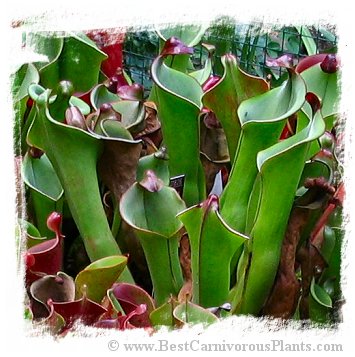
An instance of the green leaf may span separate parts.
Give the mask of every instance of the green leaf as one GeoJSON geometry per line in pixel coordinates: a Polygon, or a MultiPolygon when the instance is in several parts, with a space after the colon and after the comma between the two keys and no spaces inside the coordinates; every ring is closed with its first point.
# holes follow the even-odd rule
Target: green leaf
{"type": "Polygon", "coordinates": [[[20,230],[18,234],[25,234],[26,238],[26,248],[28,249],[34,246],[43,242],[47,238],[42,236],[40,232],[32,223],[22,219],[19,219],[16,228],[16,230],[20,230]]]}
{"type": "Polygon", "coordinates": [[[286,47],[285,50],[293,54],[298,54],[300,51],[300,42],[298,37],[297,36],[297,35],[286,36],[286,41],[284,41],[285,47],[286,47]]]}
{"type": "Polygon", "coordinates": [[[241,102],[249,98],[268,91],[268,85],[265,80],[247,74],[241,70],[237,64],[236,58],[232,55],[224,55],[221,60],[224,68],[224,74],[220,81],[213,87],[204,94],[202,100],[204,105],[215,113],[223,128],[227,138],[228,148],[231,162],[233,162],[236,152],[241,129],[241,124],[238,115],[237,110],[241,102]]]}
{"type": "Polygon", "coordinates": [[[100,84],[96,86],[95,86],[91,92],[90,95],[90,101],[94,109],[96,110],[100,108],[102,104],[115,102],[120,101],[120,97],[116,94],[110,92],[104,84],[100,84]]]}
{"type": "Polygon", "coordinates": [[[142,245],[147,262],[154,288],[154,296],[158,306],[166,302],[170,295],[177,295],[183,283],[182,274],[178,254],[178,244],[179,232],[182,228],[182,224],[176,217],[177,213],[186,208],[185,204],[174,189],[169,187],[164,186],[163,182],[157,178],[152,171],[148,171],[144,180],[131,186],[122,197],[120,203],[120,211],[122,219],[133,228],[142,245]]]}
{"type": "Polygon", "coordinates": [[[317,53],[317,45],[315,41],[312,36],[312,35],[310,31],[307,27],[303,26],[299,26],[298,25],[297,30],[301,36],[302,41],[306,49],[308,56],[313,55],[317,53]]]}
{"type": "Polygon", "coordinates": [[[335,280],[335,279],[330,278],[326,280],[325,280],[322,286],[323,288],[330,297],[332,297],[334,296],[335,280]]]}
{"type": "Polygon", "coordinates": [[[107,58],[106,54],[98,49],[94,43],[83,34],[76,34],[72,33],[68,36],[61,34],[48,36],[38,33],[30,35],[28,45],[33,45],[37,53],[48,56],[49,63],[37,63],[40,72],[41,82],[44,87],[55,89],[58,82],[65,80],[72,82],[76,92],[86,92],[98,83],[101,62],[107,58]]]}
{"type": "Polygon", "coordinates": [[[255,223],[250,233],[251,239],[249,248],[251,252],[250,263],[246,277],[245,288],[238,287],[244,291],[239,311],[241,313],[247,313],[258,314],[265,302],[272,287],[279,263],[281,246],[287,226],[288,219],[305,162],[310,143],[324,133],[325,125],[319,110],[318,110],[306,128],[293,136],[274,145],[269,148],[259,152],[257,156],[257,165],[261,178],[261,190],[255,223]],[[275,207],[275,198],[277,202],[277,211],[275,207]]]}
{"type": "MultiPolygon", "coordinates": [[[[176,25],[167,27],[163,29],[156,29],[157,34],[160,38],[159,45],[159,53],[160,53],[166,41],[173,37],[177,38],[184,44],[188,47],[192,47],[197,45],[201,40],[205,32],[207,27],[204,25],[188,25],[178,24],[176,25]]],[[[183,73],[187,73],[187,71],[193,69],[193,66],[189,55],[183,54],[178,56],[172,55],[165,59],[165,63],[170,67],[183,73]]],[[[154,98],[149,99],[154,101],[154,98]]]]}
{"type": "Polygon", "coordinates": [[[19,70],[15,73],[14,77],[12,93],[13,95],[13,99],[15,103],[23,99],[28,97],[28,87],[33,83],[37,84],[40,79],[39,74],[36,68],[33,64],[29,63],[30,64],[25,64],[21,66],[19,70]]]}
{"type": "Polygon", "coordinates": [[[190,77],[191,76],[196,79],[199,84],[201,85],[207,80],[210,75],[212,71],[212,62],[210,57],[209,57],[206,62],[205,66],[201,69],[190,73],[190,77]]]}
{"type": "Polygon", "coordinates": [[[24,137],[26,134],[28,128],[27,126],[31,119],[29,114],[25,119],[25,115],[27,110],[28,88],[30,84],[39,82],[39,75],[37,70],[33,64],[23,64],[19,69],[13,76],[12,87],[13,102],[15,115],[14,135],[15,153],[17,155],[23,154],[26,150],[27,146],[24,137]]]}
{"type": "Polygon", "coordinates": [[[22,176],[25,184],[45,196],[54,201],[58,201],[63,194],[63,188],[55,171],[53,167],[46,154],[44,154],[39,158],[34,158],[27,153],[24,158],[23,162],[22,171],[22,176]]]}
{"type": "Polygon", "coordinates": [[[201,40],[208,26],[206,25],[176,25],[174,26],[170,26],[166,28],[162,29],[156,29],[158,36],[164,41],[165,41],[174,36],[180,39],[183,43],[189,47],[196,46],[201,40]]]}
{"type": "Polygon", "coordinates": [[[107,119],[103,119],[100,123],[101,131],[105,137],[118,138],[132,141],[134,139],[133,138],[129,131],[123,126],[121,122],[113,120],[107,119]]]}
{"type": "Polygon", "coordinates": [[[244,236],[228,227],[219,214],[218,209],[218,198],[212,194],[204,203],[190,208],[182,212],[178,216],[183,223],[188,233],[191,247],[191,261],[193,292],[193,302],[204,307],[210,307],[219,306],[227,301],[230,285],[230,264],[233,256],[236,251],[244,242],[248,237],[244,236]]]}
{"type": "Polygon", "coordinates": [[[144,129],[145,108],[142,102],[138,101],[122,100],[117,102],[111,103],[114,110],[121,114],[121,121],[123,126],[132,133],[136,133],[144,129]]]}
{"type": "MultiPolygon", "coordinates": [[[[199,43],[206,29],[204,25],[177,25],[173,26],[170,26],[161,30],[156,29],[157,34],[160,38],[159,45],[159,53],[161,53],[164,46],[168,39],[174,36],[176,38],[188,47],[192,47],[199,43]]],[[[180,54],[179,56],[171,55],[164,59],[165,64],[166,64],[171,68],[179,71],[186,74],[194,68],[189,55],[187,54],[180,54]]],[[[149,97],[149,101],[157,102],[156,84],[154,84],[151,90],[149,97]]]]}
{"type": "Polygon", "coordinates": [[[326,307],[320,304],[313,298],[312,294],[310,294],[308,299],[309,303],[309,317],[310,321],[317,323],[318,325],[322,325],[329,326],[334,320],[334,314],[332,313],[332,309],[328,307],[326,307]]]}
{"type": "Polygon", "coordinates": [[[98,260],[92,263],[83,270],[77,275],[75,280],[76,292],[76,298],[80,298],[82,289],[85,284],[87,288],[87,297],[95,302],[100,303],[107,291],[120,276],[127,264],[127,257],[117,255],[115,256],[109,256],[98,260]]]}
{"type": "MultiPolygon", "coordinates": [[[[297,113],[297,117],[296,132],[298,132],[305,128],[308,124],[310,119],[312,116],[312,111],[311,107],[309,103],[305,102],[301,110],[297,113]]],[[[307,159],[308,160],[312,159],[320,150],[321,149],[320,145],[319,140],[312,142],[309,148],[307,159]]],[[[327,128],[327,122],[325,120],[326,126],[326,130],[327,128]]]]}
{"type": "Polygon", "coordinates": [[[272,42],[268,42],[267,46],[267,50],[271,58],[272,57],[277,57],[281,48],[279,43],[274,41],[270,41],[272,42]]]}
{"type": "Polygon", "coordinates": [[[214,66],[215,74],[219,75],[223,73],[223,68],[220,62],[219,58],[220,58],[227,53],[229,53],[233,50],[233,46],[235,42],[235,34],[241,32],[240,29],[236,25],[235,19],[231,17],[220,17],[210,25],[212,25],[209,29],[206,34],[206,43],[213,44],[216,48],[216,60],[214,66]]]}
{"type": "Polygon", "coordinates": [[[328,224],[332,229],[335,234],[335,238],[334,247],[331,255],[328,260],[328,266],[322,274],[321,280],[320,284],[324,287],[327,280],[331,279],[334,283],[333,284],[334,294],[333,292],[334,299],[338,300],[342,298],[341,285],[341,268],[342,256],[344,247],[343,245],[345,233],[345,228],[343,224],[342,207],[338,205],[328,220],[328,224]]]}
{"type": "Polygon", "coordinates": [[[41,69],[57,59],[59,55],[62,50],[64,41],[63,40],[63,36],[55,36],[47,34],[44,32],[31,32],[26,34],[25,43],[26,47],[29,47],[35,53],[39,55],[45,57],[40,61],[36,61],[34,64],[38,70],[42,70],[41,69]]]}
{"type": "Polygon", "coordinates": [[[321,247],[321,253],[323,257],[326,260],[327,264],[330,260],[335,246],[336,240],[336,236],[335,232],[332,228],[327,225],[325,227],[324,225],[324,230],[323,234],[324,236],[324,240],[321,247]]]}
{"type": "Polygon", "coordinates": [[[32,223],[27,221],[23,219],[19,219],[19,221],[18,223],[20,228],[25,230],[26,234],[32,237],[33,238],[41,238],[41,235],[39,231],[32,223]]]}
{"type": "Polygon", "coordinates": [[[151,322],[154,327],[161,326],[163,326],[174,327],[175,323],[175,318],[173,313],[177,303],[175,300],[172,299],[170,300],[151,312],[149,317],[151,322]]]}
{"type": "Polygon", "coordinates": [[[200,160],[199,137],[199,116],[202,105],[201,103],[202,91],[201,87],[195,79],[186,74],[180,72],[168,67],[164,62],[164,58],[159,56],[152,64],[152,77],[156,85],[155,90],[157,101],[158,114],[161,124],[164,141],[169,157],[169,171],[171,176],[185,175],[185,183],[183,193],[183,197],[188,206],[200,202],[205,196],[204,179],[202,175],[203,169],[200,160]]]}
{"type": "Polygon", "coordinates": [[[269,147],[278,141],[283,128],[288,117],[298,111],[302,106],[305,100],[306,88],[303,79],[294,71],[289,69],[289,78],[283,85],[265,93],[250,98],[242,102],[238,108],[238,115],[241,126],[241,133],[238,146],[230,175],[229,180],[221,197],[221,215],[231,227],[240,232],[245,232],[248,202],[258,171],[256,158],[259,152],[269,147]]]}
{"type": "Polygon", "coordinates": [[[200,324],[209,325],[218,321],[218,318],[214,314],[203,308],[195,304],[188,302],[184,302],[186,303],[182,303],[175,308],[173,313],[175,318],[182,324],[200,324]]]}
{"type": "Polygon", "coordinates": [[[108,299],[110,302],[113,308],[116,312],[116,313],[120,313],[123,315],[125,315],[125,313],[121,305],[118,301],[113,292],[113,291],[112,287],[111,289],[107,290],[107,295],[108,299]]]}
{"type": "Polygon", "coordinates": [[[207,80],[211,74],[212,72],[212,55],[215,49],[214,46],[208,46],[208,47],[205,45],[208,51],[208,56],[205,63],[204,67],[199,70],[191,72],[190,75],[197,80],[200,85],[203,85],[207,80]]]}
{"type": "Polygon", "coordinates": [[[29,194],[29,203],[32,208],[33,212],[33,220],[40,232],[42,237],[51,238],[55,236],[54,232],[49,229],[46,223],[48,217],[51,213],[55,211],[61,213],[63,209],[64,195],[62,195],[58,201],[54,201],[41,193],[31,188],[30,187],[29,194]]]}
{"type": "Polygon", "coordinates": [[[70,106],[74,106],[78,107],[80,111],[83,115],[87,115],[91,113],[90,112],[91,110],[89,105],[85,102],[79,98],[74,96],[71,96],[69,102],[70,106]]]}
{"type": "Polygon", "coordinates": [[[53,96],[49,99],[49,107],[50,115],[58,121],[63,122],[65,121],[66,111],[70,105],[69,103],[74,90],[73,84],[69,81],[61,81],[56,85],[55,89],[57,94],[53,96]]]}
{"type": "Polygon", "coordinates": [[[165,185],[169,185],[170,177],[168,165],[168,158],[165,152],[161,150],[149,155],[147,155],[141,158],[140,158],[137,169],[137,176],[136,181],[140,181],[143,180],[146,170],[150,170],[154,171],[157,176],[163,181],[165,185]]]}
{"type": "Polygon", "coordinates": [[[325,73],[321,68],[319,63],[302,72],[301,75],[305,81],[307,87],[307,91],[315,93],[320,99],[322,104],[321,112],[327,125],[327,130],[331,130],[335,122],[336,116],[339,110],[340,94],[340,88],[338,84],[339,75],[337,71],[333,73],[325,73]]]}
{"type": "MultiPolygon", "coordinates": [[[[119,255],[120,251],[116,242],[112,235],[101,200],[96,170],[97,162],[103,150],[103,142],[100,138],[78,128],[69,126],[59,122],[52,118],[49,112],[48,105],[50,90],[45,90],[39,86],[30,87],[31,97],[36,101],[37,115],[30,128],[27,139],[30,144],[45,151],[54,168],[65,191],[65,195],[73,218],[76,223],[84,242],[87,253],[92,261],[115,254],[119,255]]],[[[126,279],[131,280],[128,273],[124,272],[126,279]]]]}
{"type": "Polygon", "coordinates": [[[125,213],[122,216],[130,225],[138,230],[149,232],[154,232],[163,237],[169,238],[175,235],[182,227],[181,222],[175,217],[177,213],[185,209],[185,205],[173,188],[163,186],[159,191],[151,192],[136,182],[124,195],[124,199],[122,198],[120,207],[121,213],[125,213]],[[159,216],[159,220],[154,218],[159,216]]]}
{"type": "Polygon", "coordinates": [[[23,316],[25,320],[33,321],[33,319],[34,317],[32,312],[29,306],[25,306],[24,310],[24,314],[23,316]]]}
{"type": "Polygon", "coordinates": [[[261,193],[261,176],[258,174],[255,179],[248,203],[246,220],[245,231],[246,234],[250,234],[252,228],[255,222],[255,220],[260,201],[261,193]]]}
{"type": "Polygon", "coordinates": [[[312,296],[316,302],[325,307],[331,308],[332,306],[332,300],[330,296],[328,294],[322,287],[315,283],[314,279],[313,277],[311,284],[310,291],[312,296]]]}

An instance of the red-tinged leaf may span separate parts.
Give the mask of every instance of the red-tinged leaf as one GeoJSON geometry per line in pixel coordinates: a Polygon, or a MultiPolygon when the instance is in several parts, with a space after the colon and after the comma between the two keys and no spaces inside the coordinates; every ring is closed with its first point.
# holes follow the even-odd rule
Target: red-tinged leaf
{"type": "Polygon", "coordinates": [[[311,92],[307,92],[305,98],[306,100],[310,105],[312,109],[313,115],[321,108],[321,103],[319,97],[315,94],[311,92]]]}
{"type": "Polygon", "coordinates": [[[146,305],[146,311],[140,314],[134,313],[129,319],[132,324],[137,327],[146,327],[151,325],[149,318],[149,315],[155,308],[153,300],[146,291],[138,286],[132,284],[124,283],[118,283],[114,284],[111,291],[120,304],[126,314],[129,315],[135,311],[142,304],[146,305]]]}
{"type": "Polygon", "coordinates": [[[102,48],[103,52],[104,52],[108,55],[108,59],[104,60],[101,65],[101,68],[104,74],[109,77],[114,75],[122,69],[123,65],[123,43],[117,43],[112,45],[102,48]]]}
{"type": "Polygon", "coordinates": [[[118,202],[125,191],[134,183],[135,179],[137,166],[142,146],[140,141],[120,140],[107,140],[105,143],[104,150],[98,164],[98,171],[102,180],[114,195],[117,201],[118,202]]]}
{"type": "Polygon", "coordinates": [[[157,133],[157,131],[161,128],[161,124],[157,116],[157,108],[154,102],[146,102],[143,104],[145,108],[145,126],[143,130],[135,134],[134,137],[137,140],[141,138],[146,138],[147,135],[151,139],[158,139],[156,145],[158,148],[161,140],[161,133],[157,133]]]}
{"type": "Polygon", "coordinates": [[[319,159],[319,160],[323,162],[323,161],[328,162],[329,167],[330,166],[330,162],[333,161],[334,161],[334,155],[332,152],[325,148],[323,148],[312,158],[315,160],[319,159]]]}
{"type": "Polygon", "coordinates": [[[123,53],[122,53],[125,34],[122,30],[112,29],[101,29],[99,30],[93,30],[87,33],[87,36],[95,42],[100,49],[108,55],[108,58],[101,63],[101,69],[106,76],[111,77],[118,73],[117,72],[121,70],[123,66],[123,53]]]}
{"type": "Polygon", "coordinates": [[[280,140],[282,140],[286,139],[292,135],[292,134],[289,129],[289,126],[286,124],[280,136],[280,140]]]}
{"type": "Polygon", "coordinates": [[[35,259],[33,255],[33,254],[27,252],[24,254],[24,258],[25,264],[27,268],[31,268],[35,263],[35,259]]]}
{"type": "Polygon", "coordinates": [[[49,330],[49,331],[52,335],[56,335],[60,333],[63,329],[65,325],[65,321],[63,317],[54,311],[53,303],[51,299],[48,299],[47,304],[49,308],[49,315],[44,320],[36,321],[34,323],[34,327],[38,327],[36,328],[43,327],[49,330]]]}
{"type": "Polygon", "coordinates": [[[211,75],[207,80],[202,86],[203,93],[204,92],[205,92],[213,87],[220,81],[221,77],[216,75],[211,75]]]}
{"type": "Polygon", "coordinates": [[[166,41],[164,46],[161,52],[161,56],[175,55],[180,54],[193,54],[193,48],[191,47],[186,46],[181,40],[175,37],[171,37],[166,41]]]}
{"type": "Polygon", "coordinates": [[[26,275],[26,285],[28,286],[34,281],[38,279],[43,273],[51,275],[56,273],[61,270],[62,266],[63,254],[63,240],[60,238],[55,238],[36,245],[28,249],[27,254],[28,255],[32,256],[31,261],[34,257],[34,263],[31,267],[27,266],[26,275]]]}
{"type": "Polygon", "coordinates": [[[30,271],[32,270],[28,269],[26,271],[26,280],[25,278],[26,284],[25,283],[27,289],[32,283],[46,275],[45,273],[30,271]]]}
{"type": "Polygon", "coordinates": [[[293,66],[293,58],[290,54],[286,54],[276,58],[270,58],[270,57],[266,59],[266,65],[270,67],[277,67],[292,68],[293,66]]]}
{"type": "Polygon", "coordinates": [[[144,93],[144,89],[142,85],[136,83],[131,85],[126,85],[120,86],[117,90],[117,94],[121,99],[126,100],[142,101],[143,99],[144,93]]]}
{"type": "Polygon", "coordinates": [[[263,314],[277,318],[290,318],[294,315],[300,295],[300,291],[301,285],[296,276],[295,269],[295,265],[296,253],[302,232],[308,221],[309,221],[310,211],[304,208],[295,207],[291,212],[286,233],[282,245],[280,262],[273,288],[263,309],[263,314]]]}
{"type": "Polygon", "coordinates": [[[99,115],[104,116],[104,117],[100,119],[105,119],[121,121],[121,115],[115,111],[110,103],[105,103],[100,106],[100,111],[99,115]]]}
{"type": "Polygon", "coordinates": [[[58,245],[58,241],[57,238],[53,238],[55,239],[48,240],[36,245],[31,247],[27,252],[35,257],[35,263],[37,263],[38,254],[47,253],[52,250],[58,245]]]}
{"type": "Polygon", "coordinates": [[[57,313],[63,317],[65,321],[67,329],[71,327],[75,321],[79,320],[85,325],[94,325],[107,310],[100,305],[87,298],[84,293],[82,298],[78,300],[67,302],[53,302],[53,306],[56,313],[57,313]]]}
{"type": "Polygon", "coordinates": [[[207,185],[207,192],[209,192],[212,187],[214,183],[215,176],[220,169],[220,165],[229,161],[230,160],[229,156],[228,145],[225,133],[220,122],[213,111],[209,111],[207,114],[203,115],[203,119],[200,124],[200,144],[201,160],[204,166],[207,185]],[[212,186],[211,185],[211,179],[212,181],[212,186]]]}
{"type": "Polygon", "coordinates": [[[65,124],[75,127],[79,128],[86,131],[88,130],[87,127],[86,123],[85,118],[81,112],[78,107],[72,106],[74,107],[68,107],[65,113],[65,124]]]}
{"type": "Polygon", "coordinates": [[[47,220],[47,224],[48,228],[54,232],[58,237],[63,237],[61,230],[62,216],[60,213],[56,212],[52,212],[48,217],[47,220]]]}
{"type": "Polygon", "coordinates": [[[218,129],[222,128],[222,126],[215,114],[211,111],[208,111],[206,115],[205,115],[203,119],[204,123],[208,129],[218,129]]]}
{"type": "Polygon", "coordinates": [[[111,328],[122,330],[129,329],[133,329],[136,327],[130,323],[131,319],[136,316],[140,316],[146,313],[147,312],[147,308],[145,304],[140,304],[126,316],[120,314],[117,318],[113,319],[102,319],[98,321],[94,324],[94,327],[100,328],[113,329],[111,328]]]}
{"type": "MultiPolygon", "coordinates": [[[[129,322],[131,319],[132,321],[134,317],[139,317],[135,319],[139,321],[144,315],[147,315],[147,305],[145,304],[140,304],[126,316],[122,319],[122,329],[125,329],[129,327],[130,326],[129,322]]],[[[149,320],[149,315],[148,315],[147,319],[149,320]]],[[[150,323],[149,323],[147,327],[150,326],[150,323]]]]}
{"type": "Polygon", "coordinates": [[[31,306],[32,311],[35,318],[47,317],[49,313],[47,305],[48,298],[56,302],[65,302],[74,301],[75,293],[75,285],[73,279],[69,276],[62,272],[57,273],[59,274],[53,275],[47,275],[33,282],[30,288],[31,306]]]}
{"type": "Polygon", "coordinates": [[[109,78],[105,85],[110,92],[115,93],[116,93],[118,89],[122,86],[124,86],[129,85],[129,84],[125,76],[123,71],[119,69],[117,69],[117,73],[109,78]]]}
{"type": "Polygon", "coordinates": [[[296,72],[300,73],[313,66],[319,63],[322,63],[328,55],[329,54],[318,54],[314,55],[306,57],[300,61],[296,67],[296,72]]]}
{"type": "Polygon", "coordinates": [[[217,211],[219,206],[219,197],[213,194],[209,196],[208,197],[205,201],[204,201],[197,206],[201,208],[202,208],[204,212],[209,212],[210,210],[215,211],[217,211]]]}
{"type": "Polygon", "coordinates": [[[334,73],[338,70],[339,66],[339,62],[336,55],[334,54],[328,54],[321,63],[320,66],[323,71],[324,72],[329,74],[334,73]]]}
{"type": "Polygon", "coordinates": [[[61,219],[61,215],[54,211],[48,218],[47,222],[48,228],[56,233],[56,238],[45,241],[29,248],[26,252],[26,263],[30,263],[31,265],[26,264],[26,285],[30,286],[32,282],[36,280],[45,273],[46,274],[51,275],[55,274],[62,269],[63,255],[63,236],[60,229],[61,219]]]}
{"type": "Polygon", "coordinates": [[[164,182],[156,176],[156,174],[151,170],[147,170],[145,174],[145,176],[143,180],[139,182],[139,185],[143,187],[150,192],[157,192],[161,190],[164,186],[164,182]]]}
{"type": "Polygon", "coordinates": [[[320,232],[326,224],[329,218],[337,206],[338,205],[342,205],[344,201],[345,195],[345,188],[343,183],[341,183],[334,194],[333,198],[333,202],[329,203],[328,207],[326,208],[321,216],[318,220],[311,234],[310,239],[312,243],[314,242],[320,233],[320,232]]]}
{"type": "MultiPolygon", "coordinates": [[[[94,323],[93,327],[97,328],[110,329],[116,329],[120,330],[121,329],[122,319],[123,316],[119,316],[119,317],[112,319],[103,319],[98,321],[94,323]]],[[[128,328],[134,328],[134,326],[130,327],[128,328]]]]}
{"type": "Polygon", "coordinates": [[[90,106],[91,106],[91,100],[90,98],[92,89],[88,90],[90,91],[82,92],[78,92],[74,93],[74,96],[80,99],[90,106]]]}
{"type": "Polygon", "coordinates": [[[88,128],[88,131],[94,134],[94,133],[103,136],[107,136],[107,133],[104,132],[102,126],[102,122],[108,120],[117,121],[121,122],[121,115],[113,109],[110,103],[105,103],[101,105],[99,109],[89,114],[86,119],[86,124],[88,128]]]}
{"type": "Polygon", "coordinates": [[[297,119],[297,115],[296,114],[292,114],[288,119],[282,132],[280,136],[280,140],[282,140],[286,139],[291,136],[295,134],[296,130],[297,119]]]}
{"type": "Polygon", "coordinates": [[[29,152],[29,154],[32,158],[37,159],[41,158],[41,157],[44,153],[43,151],[35,147],[30,147],[29,152]]]}

